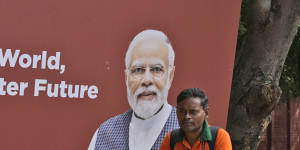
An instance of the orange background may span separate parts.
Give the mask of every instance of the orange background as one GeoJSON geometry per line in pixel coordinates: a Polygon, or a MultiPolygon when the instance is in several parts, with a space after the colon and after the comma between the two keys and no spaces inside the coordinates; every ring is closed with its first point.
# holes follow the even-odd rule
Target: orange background
{"type": "Polygon", "coordinates": [[[0,149],[11,150],[21,149],[26,150],[82,150],[87,148],[94,132],[103,121],[128,109],[125,80],[124,79],[124,58],[129,43],[136,34],[145,29],[156,29],[165,32],[168,36],[175,52],[175,64],[176,68],[174,80],[168,97],[170,104],[176,104],[176,96],[182,89],[192,87],[199,87],[205,90],[209,98],[210,113],[209,118],[210,123],[225,128],[226,122],[234,58],[240,7],[241,1],[237,0],[230,1],[218,0],[211,1],[205,0],[192,1],[172,0],[161,1],[157,0],[148,1],[134,0],[88,0],[84,1],[58,0],[45,1],[39,0],[0,0],[0,47],[4,52],[6,48],[20,49],[21,53],[36,54],[41,54],[44,49],[50,55],[54,55],[57,51],[61,52],[61,63],[67,66],[64,74],[60,75],[58,71],[37,69],[25,69],[18,66],[14,68],[0,67],[0,78],[5,78],[6,81],[21,81],[30,82],[24,96],[0,96],[0,149]],[[46,79],[52,83],[58,83],[62,80],[72,84],[96,85],[99,89],[99,93],[97,99],[84,99],[50,98],[44,94],[37,97],[33,97],[34,79],[46,79]]]}

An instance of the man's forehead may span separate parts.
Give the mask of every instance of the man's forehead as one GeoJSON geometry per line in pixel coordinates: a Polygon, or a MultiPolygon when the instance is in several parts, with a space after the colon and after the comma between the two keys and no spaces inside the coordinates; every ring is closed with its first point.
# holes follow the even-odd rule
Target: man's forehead
{"type": "Polygon", "coordinates": [[[201,105],[202,99],[198,97],[197,97],[190,97],[186,98],[177,105],[179,107],[198,107],[203,105],[201,105]]]}
{"type": "Polygon", "coordinates": [[[162,66],[166,66],[165,62],[161,59],[157,58],[137,58],[133,60],[131,64],[131,67],[136,66],[147,66],[145,65],[154,66],[158,65],[162,66]]]}
{"type": "Polygon", "coordinates": [[[143,62],[159,63],[165,65],[170,65],[168,64],[169,58],[169,50],[167,44],[161,39],[157,39],[153,38],[155,39],[146,39],[138,42],[134,48],[133,49],[131,56],[131,67],[135,61],[135,63],[145,61],[143,62]]]}

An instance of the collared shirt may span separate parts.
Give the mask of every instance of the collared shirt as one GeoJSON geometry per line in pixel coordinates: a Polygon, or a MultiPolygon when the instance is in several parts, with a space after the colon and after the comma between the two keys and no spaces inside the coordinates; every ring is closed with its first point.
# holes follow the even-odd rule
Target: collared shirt
{"type": "Polygon", "coordinates": [[[169,104],[165,103],[162,109],[156,114],[150,118],[145,120],[142,120],[138,118],[133,114],[131,120],[129,128],[129,149],[132,150],[150,150],[153,145],[160,134],[164,126],[167,121],[172,109],[172,108],[169,104]]]}
{"type": "MultiPolygon", "coordinates": [[[[177,142],[174,147],[174,150],[203,150],[202,147],[203,142],[204,144],[205,150],[209,150],[209,145],[207,141],[202,139],[207,139],[211,138],[211,135],[206,134],[205,136],[201,136],[202,141],[201,142],[200,138],[196,141],[192,147],[191,147],[186,139],[186,138],[183,137],[183,139],[181,142],[177,142]]],[[[217,135],[215,143],[215,150],[232,150],[232,147],[230,137],[229,135],[224,129],[220,128],[217,135]]],[[[171,132],[169,132],[163,141],[161,146],[160,149],[161,150],[170,150],[170,144],[171,132]]],[[[207,126],[203,128],[210,128],[207,126]]]]}

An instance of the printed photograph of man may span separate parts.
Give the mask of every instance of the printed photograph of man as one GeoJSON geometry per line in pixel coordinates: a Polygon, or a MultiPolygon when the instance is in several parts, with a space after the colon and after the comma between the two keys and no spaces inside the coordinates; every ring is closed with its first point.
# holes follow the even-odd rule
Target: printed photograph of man
{"type": "Polygon", "coordinates": [[[232,150],[231,140],[229,135],[224,129],[217,127],[208,125],[207,119],[209,111],[208,104],[208,99],[205,93],[201,89],[197,88],[191,88],[183,90],[178,96],[177,99],[177,111],[176,109],[179,125],[180,123],[180,129],[173,130],[172,132],[168,133],[163,142],[159,150],[187,150],[185,149],[194,150],[232,150]]]}
{"type": "Polygon", "coordinates": [[[128,149],[133,150],[158,150],[166,134],[174,129],[179,128],[175,107],[170,105],[167,100],[168,92],[173,80],[175,68],[174,64],[175,54],[167,36],[163,32],[155,30],[144,30],[135,36],[128,48],[125,59],[125,76],[127,89],[128,101],[131,109],[124,113],[111,118],[101,124],[95,133],[90,143],[89,150],[124,150],[128,149]]]}

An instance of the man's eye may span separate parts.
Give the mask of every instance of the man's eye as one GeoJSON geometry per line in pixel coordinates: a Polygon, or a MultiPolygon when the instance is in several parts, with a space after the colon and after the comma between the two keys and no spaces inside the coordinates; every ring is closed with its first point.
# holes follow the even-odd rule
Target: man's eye
{"type": "Polygon", "coordinates": [[[183,113],[186,112],[182,109],[177,109],[177,112],[179,113],[183,113]]]}
{"type": "Polygon", "coordinates": [[[189,113],[193,115],[197,112],[195,110],[191,110],[189,113]]]}
{"type": "Polygon", "coordinates": [[[140,68],[135,68],[131,70],[131,73],[143,73],[145,70],[146,69],[140,68]]]}
{"type": "Polygon", "coordinates": [[[156,73],[160,73],[163,72],[163,69],[159,67],[155,67],[150,70],[156,73]]]}
{"type": "Polygon", "coordinates": [[[201,111],[198,110],[190,110],[190,112],[188,112],[192,115],[195,115],[201,111]]]}

